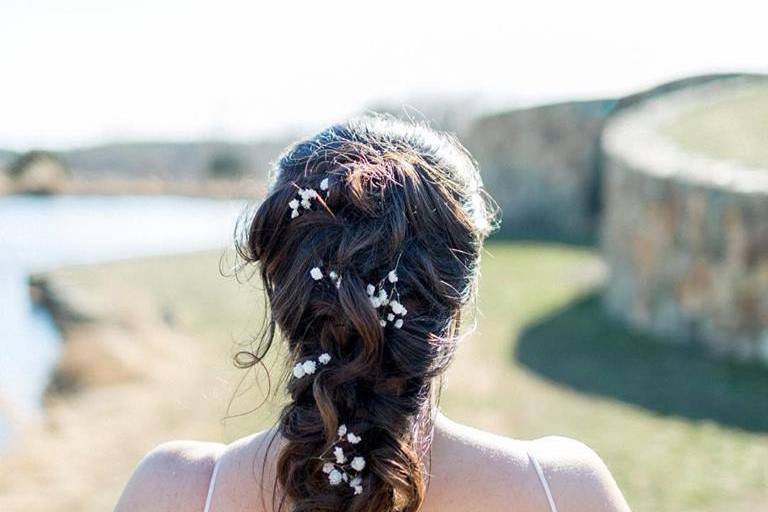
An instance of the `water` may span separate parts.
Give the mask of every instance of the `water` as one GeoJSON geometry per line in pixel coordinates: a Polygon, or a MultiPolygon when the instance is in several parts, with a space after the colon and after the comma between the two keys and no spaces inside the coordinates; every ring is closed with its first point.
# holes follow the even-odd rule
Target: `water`
{"type": "MultiPolygon", "coordinates": [[[[243,207],[244,202],[163,196],[141,197],[59,196],[45,197],[11,196],[0,199],[0,396],[5,414],[16,412],[23,416],[39,413],[42,395],[60,350],[60,337],[47,312],[31,303],[27,282],[29,274],[65,265],[87,263],[142,256],[231,247],[234,224],[243,207]]],[[[0,446],[13,436],[9,419],[0,415],[0,446]]]]}

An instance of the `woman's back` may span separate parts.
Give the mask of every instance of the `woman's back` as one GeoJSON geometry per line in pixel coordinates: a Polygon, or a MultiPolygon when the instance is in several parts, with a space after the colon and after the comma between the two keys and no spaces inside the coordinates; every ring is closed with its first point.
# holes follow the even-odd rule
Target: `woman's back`
{"type": "Polygon", "coordinates": [[[130,487],[150,496],[146,502],[138,491],[126,492],[122,510],[204,510],[207,498],[212,511],[270,510],[273,502],[287,512],[411,512],[487,510],[620,510],[622,500],[604,467],[591,451],[574,442],[548,439],[525,444],[454,425],[437,413],[442,377],[454,358],[461,335],[462,319],[474,303],[484,240],[495,225],[495,207],[483,189],[477,165],[456,139],[421,126],[382,117],[367,117],[337,125],[291,147],[279,160],[270,191],[247,222],[238,249],[244,267],[255,264],[270,307],[259,346],[236,354],[240,368],[260,367],[270,347],[279,340],[287,344],[286,401],[274,430],[225,446],[205,444],[179,444],[163,447],[145,461],[130,487]]]}
{"type": "MultiPolygon", "coordinates": [[[[430,477],[422,512],[514,511],[519,512],[624,512],[629,508],[605,465],[593,451],[578,441],[561,437],[548,437],[533,441],[518,441],[459,425],[441,416],[436,423],[429,470],[430,477]],[[536,468],[537,462],[542,471],[541,477],[536,468]]],[[[175,442],[160,446],[143,460],[123,494],[115,512],[145,511],[210,512],[272,512],[275,487],[275,459],[281,442],[273,429],[244,438],[227,446],[213,443],[175,442]]]]}

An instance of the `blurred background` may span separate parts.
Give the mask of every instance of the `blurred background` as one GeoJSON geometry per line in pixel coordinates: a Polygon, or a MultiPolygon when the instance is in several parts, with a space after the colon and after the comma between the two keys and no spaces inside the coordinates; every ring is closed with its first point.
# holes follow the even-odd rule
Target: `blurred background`
{"type": "Polygon", "coordinates": [[[768,99],[765,16],[760,2],[401,2],[71,1],[5,0],[0,5],[0,495],[0,511],[110,510],[140,456],[161,442],[181,438],[229,441],[270,426],[282,401],[279,352],[270,358],[271,389],[265,371],[241,372],[232,366],[232,355],[258,333],[264,309],[257,281],[232,278],[232,234],[238,214],[266,192],[271,163],[289,142],[348,117],[373,110],[423,122],[458,135],[479,162],[486,185],[503,210],[503,223],[484,254],[477,329],[464,343],[448,378],[441,406],[454,420],[522,439],[561,434],[582,440],[601,454],[636,511],[757,511],[768,502],[768,99]]]}

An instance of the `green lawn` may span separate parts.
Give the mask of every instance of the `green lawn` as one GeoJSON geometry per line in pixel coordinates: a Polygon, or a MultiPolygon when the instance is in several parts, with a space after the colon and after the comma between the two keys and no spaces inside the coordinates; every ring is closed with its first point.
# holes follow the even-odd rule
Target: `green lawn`
{"type": "Polygon", "coordinates": [[[725,97],[713,105],[697,108],[682,114],[676,119],[661,127],[661,132],[687,151],[711,157],[738,161],[749,166],[768,168],[768,85],[753,87],[725,97]]]}
{"type": "MultiPolygon", "coordinates": [[[[605,317],[599,305],[599,288],[604,275],[598,257],[589,250],[556,245],[492,243],[484,257],[477,330],[465,340],[448,378],[442,401],[445,412],[457,420],[500,433],[528,439],[553,434],[575,437],[592,446],[607,462],[635,511],[671,512],[704,511],[740,512],[756,510],[768,501],[768,371],[709,361],[691,350],[664,344],[632,333],[605,317]]],[[[229,363],[236,341],[243,341],[256,332],[261,319],[260,298],[256,283],[242,285],[218,274],[219,256],[210,253],[86,267],[70,272],[70,277],[87,286],[108,280],[141,286],[164,310],[169,320],[200,340],[210,351],[210,381],[219,383],[219,392],[210,394],[197,406],[210,408],[212,424],[226,414],[227,398],[234,395],[238,374],[229,363]]],[[[224,441],[269,425],[280,399],[248,415],[226,419],[219,428],[224,441]]],[[[232,402],[231,414],[249,410],[263,395],[254,387],[232,402]]]]}

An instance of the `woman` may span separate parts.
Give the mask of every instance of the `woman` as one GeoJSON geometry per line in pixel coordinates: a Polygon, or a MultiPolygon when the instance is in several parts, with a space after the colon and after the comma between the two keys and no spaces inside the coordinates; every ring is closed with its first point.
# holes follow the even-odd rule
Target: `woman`
{"type": "Polygon", "coordinates": [[[425,128],[382,117],[365,117],[331,128],[290,148],[279,161],[273,187],[250,221],[239,249],[246,262],[258,264],[270,306],[270,317],[259,351],[238,355],[243,366],[258,364],[278,332],[289,346],[290,361],[287,388],[290,399],[276,427],[225,446],[216,443],[176,442],[162,445],[144,458],[121,497],[117,511],[191,511],[220,512],[251,511],[517,511],[588,512],[629,510],[619,490],[601,459],[582,443],[561,437],[520,442],[450,422],[436,407],[440,379],[455,354],[462,308],[474,301],[482,243],[494,224],[493,211],[483,192],[476,164],[456,140],[425,128]]]}

